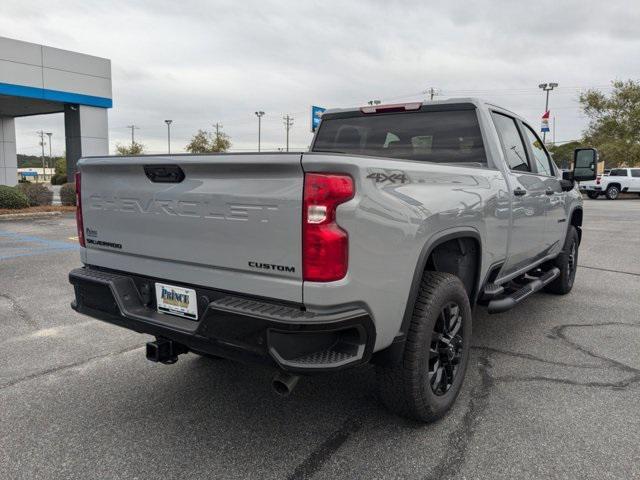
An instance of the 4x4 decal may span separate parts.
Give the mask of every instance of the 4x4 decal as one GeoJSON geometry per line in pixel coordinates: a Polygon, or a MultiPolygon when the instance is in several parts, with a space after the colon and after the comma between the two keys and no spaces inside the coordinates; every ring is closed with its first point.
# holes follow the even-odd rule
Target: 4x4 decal
{"type": "Polygon", "coordinates": [[[409,182],[409,178],[404,172],[400,171],[400,172],[385,173],[381,172],[374,172],[369,174],[366,178],[373,179],[377,183],[403,184],[409,182]]]}

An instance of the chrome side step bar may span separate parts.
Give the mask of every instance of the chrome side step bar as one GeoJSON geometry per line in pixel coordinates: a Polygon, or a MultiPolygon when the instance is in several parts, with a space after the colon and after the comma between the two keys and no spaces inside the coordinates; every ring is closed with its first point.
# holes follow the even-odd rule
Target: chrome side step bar
{"type": "Polygon", "coordinates": [[[534,293],[540,290],[545,286],[554,280],[560,275],[560,270],[556,267],[554,267],[537,278],[534,278],[517,290],[499,298],[493,299],[488,303],[488,313],[492,314],[505,312],[516,306],[518,304],[534,293]]]}

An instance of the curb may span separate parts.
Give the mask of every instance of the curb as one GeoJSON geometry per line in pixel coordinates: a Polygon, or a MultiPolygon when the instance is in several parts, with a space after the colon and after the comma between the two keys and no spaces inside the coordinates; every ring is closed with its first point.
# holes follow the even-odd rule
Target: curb
{"type": "Polygon", "coordinates": [[[42,212],[24,213],[8,214],[4,214],[0,215],[0,221],[4,221],[22,219],[43,218],[55,216],[58,216],[62,214],[62,212],[56,211],[50,212],[42,212]]]}

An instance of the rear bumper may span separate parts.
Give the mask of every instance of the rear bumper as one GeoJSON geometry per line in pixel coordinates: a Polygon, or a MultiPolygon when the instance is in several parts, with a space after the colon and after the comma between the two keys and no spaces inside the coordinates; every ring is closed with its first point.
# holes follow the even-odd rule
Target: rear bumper
{"type": "Polygon", "coordinates": [[[310,373],[337,370],[369,362],[375,342],[375,331],[370,315],[362,308],[337,309],[318,312],[307,311],[300,305],[246,297],[171,281],[88,267],[72,270],[68,279],[75,289],[75,298],[72,308],[80,313],[139,332],[175,341],[196,352],[212,354],[240,361],[275,365],[287,371],[298,373],[310,373]],[[157,312],[154,291],[155,280],[196,289],[198,299],[198,321],[157,312]]]}

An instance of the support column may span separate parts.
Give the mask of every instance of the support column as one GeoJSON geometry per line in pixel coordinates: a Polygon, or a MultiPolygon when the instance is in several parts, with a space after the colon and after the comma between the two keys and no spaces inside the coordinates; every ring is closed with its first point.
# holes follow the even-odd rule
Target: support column
{"type": "Polygon", "coordinates": [[[73,182],[78,160],[84,156],[91,156],[108,155],[108,124],[107,109],[103,108],[80,105],[65,105],[65,129],[66,145],[67,177],[69,182],[73,182]]]}
{"type": "Polygon", "coordinates": [[[12,186],[17,184],[17,160],[16,145],[15,122],[13,117],[0,117],[0,185],[7,185],[12,186]]]}

